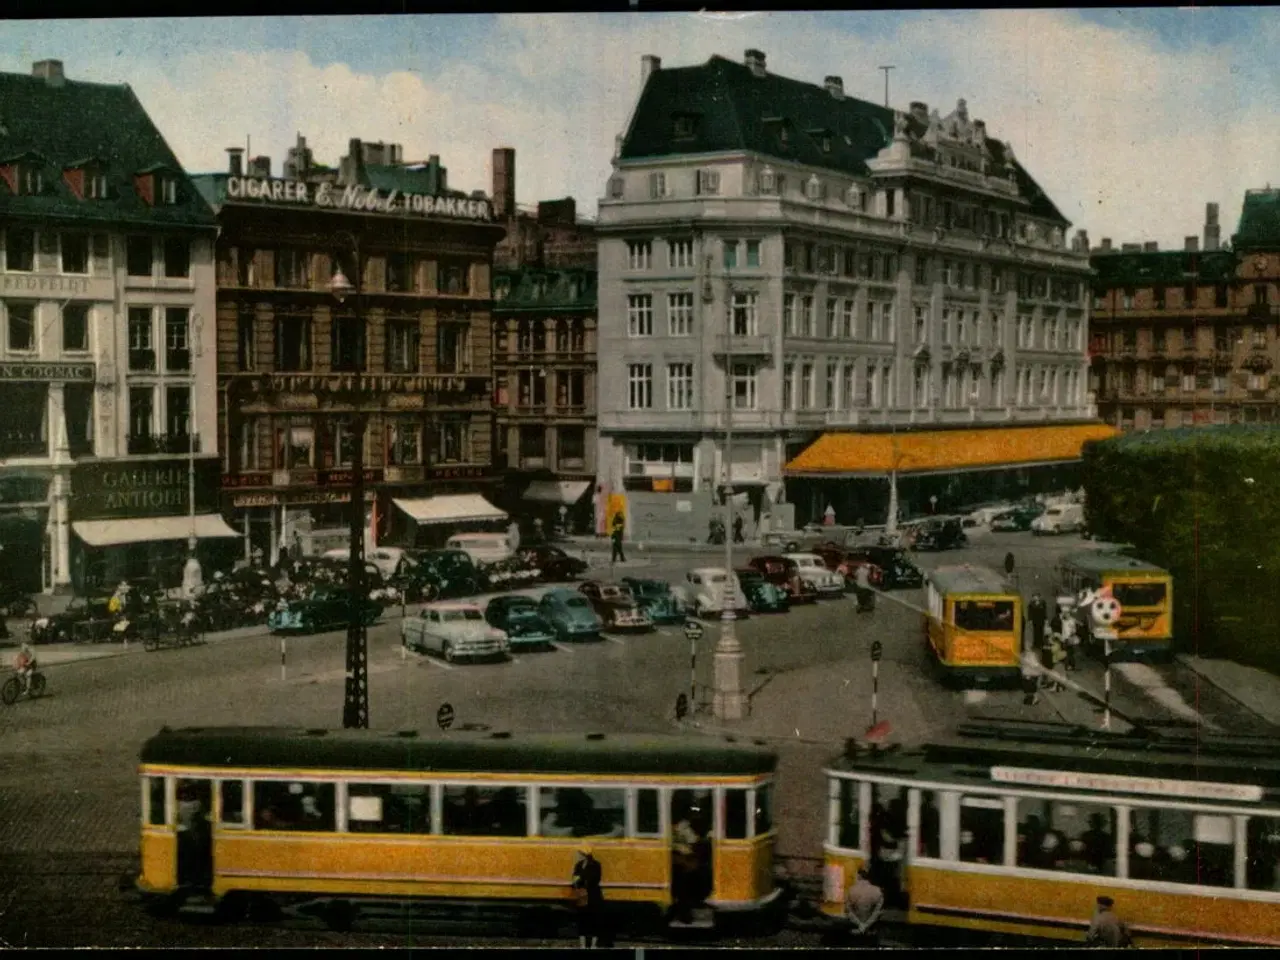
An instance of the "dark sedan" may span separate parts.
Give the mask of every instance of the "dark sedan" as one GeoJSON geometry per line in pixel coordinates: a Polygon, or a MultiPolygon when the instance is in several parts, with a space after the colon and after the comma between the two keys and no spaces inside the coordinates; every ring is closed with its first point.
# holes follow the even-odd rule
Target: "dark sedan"
{"type": "Polygon", "coordinates": [[[655,624],[683,624],[688,617],[682,604],[667,581],[655,579],[647,579],[624,577],[620,583],[628,588],[644,611],[655,624]]]}
{"type": "Polygon", "coordinates": [[[530,597],[519,595],[504,595],[491,599],[485,609],[485,619],[492,626],[505,632],[510,649],[530,648],[551,649],[557,634],[554,627],[541,611],[538,602],[530,597]]]}
{"type": "Polygon", "coordinates": [[[566,582],[581,578],[586,572],[589,566],[583,559],[568,555],[562,548],[547,544],[540,544],[522,548],[516,553],[522,560],[541,571],[541,580],[548,582],[566,582]]]}
{"type": "Polygon", "coordinates": [[[992,532],[1022,532],[1029,531],[1034,520],[1043,513],[1043,508],[1038,505],[1022,505],[998,514],[992,518],[991,527],[992,532]]]}
{"type": "Polygon", "coordinates": [[[737,568],[735,571],[752,612],[776,613],[789,612],[791,601],[786,589],[768,580],[764,575],[754,568],[737,568]]]}
{"type": "Polygon", "coordinates": [[[916,533],[913,543],[914,549],[922,551],[938,551],[963,548],[968,542],[968,538],[963,529],[960,518],[955,517],[929,519],[916,533]]]}
{"type": "Polygon", "coordinates": [[[924,585],[924,574],[912,560],[906,551],[897,547],[876,545],[860,548],[851,552],[851,555],[871,564],[879,570],[881,579],[877,585],[885,589],[916,588],[924,585]]]}
{"type": "Polygon", "coordinates": [[[797,564],[788,558],[774,555],[754,557],[748,562],[748,566],[756,571],[770,582],[786,590],[791,604],[817,602],[818,593],[815,587],[800,576],[797,564]]]}
{"type": "Polygon", "coordinates": [[[626,630],[647,631],[653,628],[653,622],[628,589],[621,585],[589,580],[580,585],[580,591],[588,600],[606,628],[615,631],[626,630]]]}

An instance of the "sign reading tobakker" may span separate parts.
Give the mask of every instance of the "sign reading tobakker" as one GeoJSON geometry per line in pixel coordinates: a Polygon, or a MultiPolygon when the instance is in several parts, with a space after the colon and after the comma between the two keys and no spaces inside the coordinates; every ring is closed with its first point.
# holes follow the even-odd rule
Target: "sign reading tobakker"
{"type": "Polygon", "coordinates": [[[255,200],[273,203],[304,205],[328,209],[387,214],[413,214],[422,216],[485,221],[492,221],[492,209],[488,200],[401,192],[397,189],[385,192],[376,188],[357,185],[341,186],[329,183],[311,184],[301,181],[239,177],[229,177],[226,182],[226,196],[232,200],[255,200]]]}

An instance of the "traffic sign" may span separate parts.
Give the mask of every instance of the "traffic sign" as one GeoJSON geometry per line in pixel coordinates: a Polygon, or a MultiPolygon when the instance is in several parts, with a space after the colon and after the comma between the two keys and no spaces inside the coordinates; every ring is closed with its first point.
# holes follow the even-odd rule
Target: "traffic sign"
{"type": "Polygon", "coordinates": [[[877,662],[881,660],[883,651],[882,642],[876,639],[871,645],[871,658],[873,662],[877,662]]]}
{"type": "Polygon", "coordinates": [[[438,709],[436,718],[439,727],[443,730],[447,730],[453,725],[455,718],[455,711],[451,704],[446,702],[438,709]]]}
{"type": "Polygon", "coordinates": [[[688,696],[682,692],[677,697],[675,710],[677,720],[683,720],[688,713],[689,703],[688,696]]]}
{"type": "Polygon", "coordinates": [[[687,639],[694,641],[701,639],[704,633],[704,629],[702,625],[696,621],[690,620],[685,623],[684,628],[684,633],[687,639]]]}

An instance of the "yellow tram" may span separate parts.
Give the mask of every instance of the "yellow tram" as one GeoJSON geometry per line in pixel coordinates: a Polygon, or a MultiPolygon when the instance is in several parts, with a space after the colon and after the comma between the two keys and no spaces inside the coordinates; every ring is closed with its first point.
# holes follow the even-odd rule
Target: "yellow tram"
{"type": "Polygon", "coordinates": [[[173,903],[195,895],[230,916],[264,899],[276,905],[316,903],[350,918],[364,901],[390,900],[534,908],[537,915],[572,902],[569,880],[577,851],[587,842],[602,866],[604,896],[612,909],[659,917],[673,902],[673,883],[695,869],[700,913],[712,923],[728,914],[761,917],[781,898],[774,882],[772,798],[776,754],[762,746],[734,738],[616,735],[531,735],[303,730],[264,728],[165,729],[145,744],[140,758],[142,817],[140,893],[153,902],[173,903]],[[697,836],[694,868],[672,849],[676,826],[697,836]]]}
{"type": "Polygon", "coordinates": [[[981,683],[997,681],[1015,681],[1020,677],[1022,599],[1003,575],[985,567],[965,565],[939,568],[927,574],[927,611],[924,617],[924,634],[931,653],[946,679],[961,683],[981,683]]]}
{"type": "MultiPolygon", "coordinates": [[[[1115,625],[1116,636],[1111,653],[1114,660],[1144,657],[1166,660],[1172,658],[1173,622],[1173,580],[1169,572],[1150,563],[1118,553],[1102,550],[1088,550],[1068,554],[1057,564],[1061,588],[1073,598],[1085,590],[1107,589],[1120,605],[1122,614],[1115,625]]],[[[1086,633],[1085,644],[1096,650],[1102,645],[1086,633]]]]}
{"type": "Polygon", "coordinates": [[[864,864],[913,923],[1036,938],[1083,939],[1098,895],[1109,895],[1139,946],[1280,945],[1280,764],[1275,740],[1179,735],[1110,734],[1053,724],[1011,723],[963,726],[954,739],[911,750],[848,751],[828,766],[829,818],[825,849],[824,913],[837,915],[857,869],[864,864]]]}

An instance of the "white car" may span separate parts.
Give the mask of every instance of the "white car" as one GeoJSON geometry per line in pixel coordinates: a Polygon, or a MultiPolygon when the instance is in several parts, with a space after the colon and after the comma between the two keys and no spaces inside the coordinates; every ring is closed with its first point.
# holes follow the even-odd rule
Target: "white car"
{"type": "MultiPolygon", "coordinates": [[[[399,569],[405,552],[400,548],[392,547],[376,547],[365,552],[365,560],[377,567],[384,579],[390,579],[394,577],[399,569]]],[[[350,556],[350,548],[337,548],[326,551],[323,555],[326,559],[348,560],[350,556]]]]}
{"type": "Polygon", "coordinates": [[[828,569],[822,558],[816,554],[808,553],[787,553],[784,557],[795,562],[800,578],[810,584],[822,596],[838,596],[843,594],[846,588],[845,578],[838,573],[828,569]]]}
{"type": "MultiPolygon", "coordinates": [[[[724,568],[709,567],[695,569],[687,574],[685,583],[675,590],[684,607],[698,617],[717,617],[723,612],[730,579],[724,568]]],[[[748,612],[748,602],[736,574],[732,576],[733,604],[735,613],[744,617],[748,612]]]]}
{"type": "Polygon", "coordinates": [[[492,564],[510,559],[514,554],[509,536],[504,533],[468,533],[454,535],[448,539],[445,547],[466,552],[475,564],[492,564]]]}
{"type": "Polygon", "coordinates": [[[1083,531],[1085,527],[1083,506],[1075,503],[1062,503],[1048,506],[1044,513],[1031,522],[1031,531],[1036,535],[1057,534],[1083,531]]]}
{"type": "Polygon", "coordinates": [[[430,604],[416,615],[403,618],[401,625],[402,644],[410,650],[437,653],[450,663],[462,659],[505,658],[509,651],[506,633],[488,624],[480,607],[470,603],[443,602],[430,604]]]}

